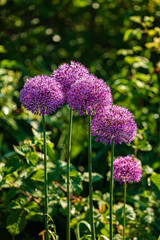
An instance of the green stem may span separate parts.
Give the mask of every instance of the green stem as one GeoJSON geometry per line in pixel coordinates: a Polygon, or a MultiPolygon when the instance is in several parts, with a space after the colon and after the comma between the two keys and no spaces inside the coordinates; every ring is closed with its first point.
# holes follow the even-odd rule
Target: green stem
{"type": "Polygon", "coordinates": [[[67,240],[70,240],[70,215],[71,217],[70,210],[70,190],[69,186],[70,178],[70,166],[71,150],[71,140],[72,128],[73,116],[73,112],[70,108],[70,115],[69,130],[68,148],[68,152],[67,167],[67,240]]]}
{"type": "Polygon", "coordinates": [[[110,240],[113,240],[113,229],[112,216],[113,208],[112,210],[113,198],[113,168],[114,152],[114,146],[112,141],[111,148],[111,170],[110,185],[110,240]]]}
{"type": "Polygon", "coordinates": [[[46,129],[45,116],[42,117],[43,126],[43,130],[44,146],[44,183],[45,199],[45,209],[44,213],[45,215],[45,239],[48,240],[49,240],[48,231],[48,225],[47,221],[48,213],[48,184],[47,169],[47,163],[46,159],[47,153],[46,136],[46,129]]]}
{"type": "Polygon", "coordinates": [[[126,189],[127,185],[128,184],[124,183],[124,200],[123,213],[123,240],[125,240],[125,236],[126,224],[126,215],[125,211],[126,197],[126,189]]]}
{"type": "Polygon", "coordinates": [[[93,205],[92,194],[93,196],[92,189],[92,152],[91,135],[90,127],[91,123],[91,117],[89,114],[89,127],[88,144],[88,163],[89,179],[89,195],[90,211],[90,217],[91,233],[91,237],[92,235],[91,239],[94,240],[95,240],[95,231],[94,224],[93,209],[93,205]]]}

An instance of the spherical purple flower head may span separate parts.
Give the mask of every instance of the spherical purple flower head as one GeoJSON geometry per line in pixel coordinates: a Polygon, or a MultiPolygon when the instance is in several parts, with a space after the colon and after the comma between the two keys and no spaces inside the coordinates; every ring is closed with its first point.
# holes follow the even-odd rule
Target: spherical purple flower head
{"type": "Polygon", "coordinates": [[[142,172],[141,167],[139,161],[134,158],[133,158],[129,155],[125,157],[120,157],[115,159],[113,163],[113,179],[120,182],[120,183],[125,182],[123,183],[129,182],[127,183],[134,182],[139,182],[142,176],[142,172]]]}
{"type": "Polygon", "coordinates": [[[106,145],[107,142],[111,144],[113,142],[114,145],[118,143],[121,144],[122,142],[129,143],[135,138],[136,134],[137,126],[134,120],[134,116],[129,112],[127,108],[122,107],[115,105],[111,105],[113,106],[105,107],[102,112],[93,117],[91,124],[91,128],[92,136],[97,136],[96,141],[99,141],[106,145]]]}
{"type": "Polygon", "coordinates": [[[27,79],[23,89],[20,92],[20,100],[25,108],[30,111],[34,114],[44,115],[46,114],[50,114],[54,112],[64,104],[64,95],[61,88],[61,85],[52,78],[47,76],[36,76],[33,78],[27,79]]]}
{"type": "Polygon", "coordinates": [[[82,80],[77,81],[72,85],[68,95],[67,102],[70,108],[81,115],[85,115],[87,114],[91,115],[93,114],[94,115],[99,112],[102,107],[107,105],[111,105],[112,103],[112,97],[110,89],[102,79],[98,79],[93,75],[88,75],[88,77],[82,78],[82,80]]]}
{"type": "Polygon", "coordinates": [[[80,63],[72,61],[71,60],[70,65],[65,63],[61,65],[60,65],[58,69],[53,71],[53,74],[51,76],[62,85],[62,90],[63,90],[66,97],[67,98],[68,93],[72,84],[79,80],[83,77],[89,74],[89,70],[80,63]]]}

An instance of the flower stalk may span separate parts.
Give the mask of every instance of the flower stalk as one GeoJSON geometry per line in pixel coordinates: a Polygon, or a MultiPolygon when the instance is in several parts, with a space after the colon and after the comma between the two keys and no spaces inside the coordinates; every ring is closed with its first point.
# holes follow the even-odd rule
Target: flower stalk
{"type": "Polygon", "coordinates": [[[44,147],[44,183],[45,199],[45,208],[44,212],[45,222],[45,239],[48,240],[49,240],[48,231],[48,220],[47,222],[48,215],[48,183],[47,168],[47,159],[46,161],[47,151],[46,136],[46,130],[45,115],[42,115],[43,131],[44,147]]]}
{"type": "Polygon", "coordinates": [[[68,151],[67,168],[67,240],[70,240],[71,236],[70,229],[70,218],[71,216],[70,211],[71,207],[70,198],[70,166],[71,150],[71,140],[72,128],[73,116],[73,112],[70,108],[70,115],[69,130],[68,147],[68,151]]]}
{"type": "Polygon", "coordinates": [[[90,217],[91,233],[91,239],[94,240],[95,240],[95,229],[94,224],[93,207],[93,201],[92,184],[92,152],[91,135],[90,127],[91,123],[91,115],[88,115],[89,121],[89,127],[88,131],[89,129],[88,140],[88,164],[89,180],[89,196],[90,212],[90,217]]]}
{"type": "Polygon", "coordinates": [[[112,140],[111,149],[111,170],[110,185],[110,240],[113,240],[113,227],[112,216],[113,208],[112,210],[113,200],[113,168],[114,152],[114,147],[113,142],[112,140]]]}
{"type": "Polygon", "coordinates": [[[123,213],[123,240],[125,240],[125,236],[126,226],[126,214],[125,210],[126,200],[126,191],[127,185],[125,181],[124,186],[124,200],[123,213]]]}

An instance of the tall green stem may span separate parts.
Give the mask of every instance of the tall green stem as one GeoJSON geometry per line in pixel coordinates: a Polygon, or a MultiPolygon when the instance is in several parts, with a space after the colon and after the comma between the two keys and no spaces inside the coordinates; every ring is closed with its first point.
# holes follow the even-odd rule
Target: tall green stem
{"type": "Polygon", "coordinates": [[[68,148],[68,152],[67,167],[67,240],[70,240],[70,215],[71,217],[70,212],[70,190],[69,186],[70,178],[70,166],[71,150],[71,140],[72,128],[73,116],[73,112],[70,108],[70,115],[69,130],[68,148]]]}
{"type": "Polygon", "coordinates": [[[112,213],[113,209],[112,211],[113,196],[113,168],[114,152],[114,146],[112,141],[111,148],[111,170],[110,185],[110,240],[113,240],[113,228],[112,217],[112,213]]]}
{"type": "Polygon", "coordinates": [[[126,224],[126,215],[125,211],[126,197],[126,189],[127,185],[128,184],[124,183],[124,200],[123,213],[123,240],[125,240],[125,236],[126,224]]]}
{"type": "Polygon", "coordinates": [[[95,240],[95,231],[94,224],[93,209],[93,205],[92,194],[93,196],[92,189],[92,152],[91,135],[90,127],[91,123],[91,117],[89,114],[89,127],[88,131],[89,129],[88,142],[88,163],[89,179],[89,195],[90,211],[90,217],[91,233],[91,237],[92,235],[91,239],[94,240],[95,240]]]}
{"type": "Polygon", "coordinates": [[[48,215],[48,183],[47,168],[47,163],[46,159],[47,153],[46,136],[46,129],[45,116],[42,117],[43,126],[43,130],[44,146],[44,182],[45,198],[45,209],[44,214],[45,212],[45,239],[48,240],[49,240],[48,231],[48,225],[47,221],[48,215]]]}

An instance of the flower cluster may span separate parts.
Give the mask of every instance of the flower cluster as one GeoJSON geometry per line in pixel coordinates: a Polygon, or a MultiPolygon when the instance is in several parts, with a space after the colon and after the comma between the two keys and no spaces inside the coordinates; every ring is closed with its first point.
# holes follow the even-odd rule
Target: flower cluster
{"type": "Polygon", "coordinates": [[[105,144],[107,142],[115,144],[124,142],[129,143],[135,138],[137,126],[134,120],[134,116],[125,108],[116,105],[112,105],[112,97],[110,89],[103,80],[98,78],[92,74],[89,74],[89,70],[82,65],[71,60],[70,64],[63,63],[65,64],[60,65],[58,69],[54,71],[51,77],[45,76],[36,76],[27,80],[23,88],[20,93],[20,99],[24,107],[31,111],[32,113],[41,115],[50,114],[63,105],[66,101],[70,108],[81,115],[95,115],[92,120],[91,127],[92,136],[97,136],[96,141],[100,141],[105,144]]]}
{"type": "Polygon", "coordinates": [[[65,63],[59,66],[59,68],[53,71],[53,73],[51,76],[58,82],[62,85],[62,89],[67,99],[67,97],[68,93],[72,84],[76,82],[78,80],[80,80],[85,77],[89,74],[89,70],[80,63],[72,61],[71,61],[70,65],[65,63]]]}
{"type": "Polygon", "coordinates": [[[21,90],[20,95],[20,100],[25,108],[35,114],[43,115],[48,114],[52,114],[50,113],[54,112],[64,104],[64,95],[61,88],[60,84],[50,77],[46,76],[36,76],[33,78],[27,79],[23,89],[21,90]]]}
{"type": "Polygon", "coordinates": [[[129,143],[135,138],[136,134],[137,126],[134,120],[133,121],[134,117],[126,108],[115,105],[107,107],[105,107],[102,112],[94,116],[92,120],[91,127],[91,131],[93,136],[97,136],[96,141],[100,140],[99,141],[105,144],[105,143],[109,142],[111,145],[112,141],[114,145],[118,143],[121,144],[122,142],[129,143]]]}
{"type": "Polygon", "coordinates": [[[102,79],[98,79],[93,75],[88,75],[88,76],[77,81],[72,85],[68,94],[67,102],[70,108],[81,115],[85,115],[87,114],[91,115],[100,112],[101,108],[112,104],[112,97],[110,89],[102,79]]]}
{"type": "Polygon", "coordinates": [[[142,172],[141,167],[139,161],[134,158],[133,158],[129,155],[125,157],[120,157],[115,159],[113,163],[113,179],[119,181],[120,183],[125,182],[123,183],[129,182],[127,183],[134,182],[139,182],[142,176],[142,172]]]}

